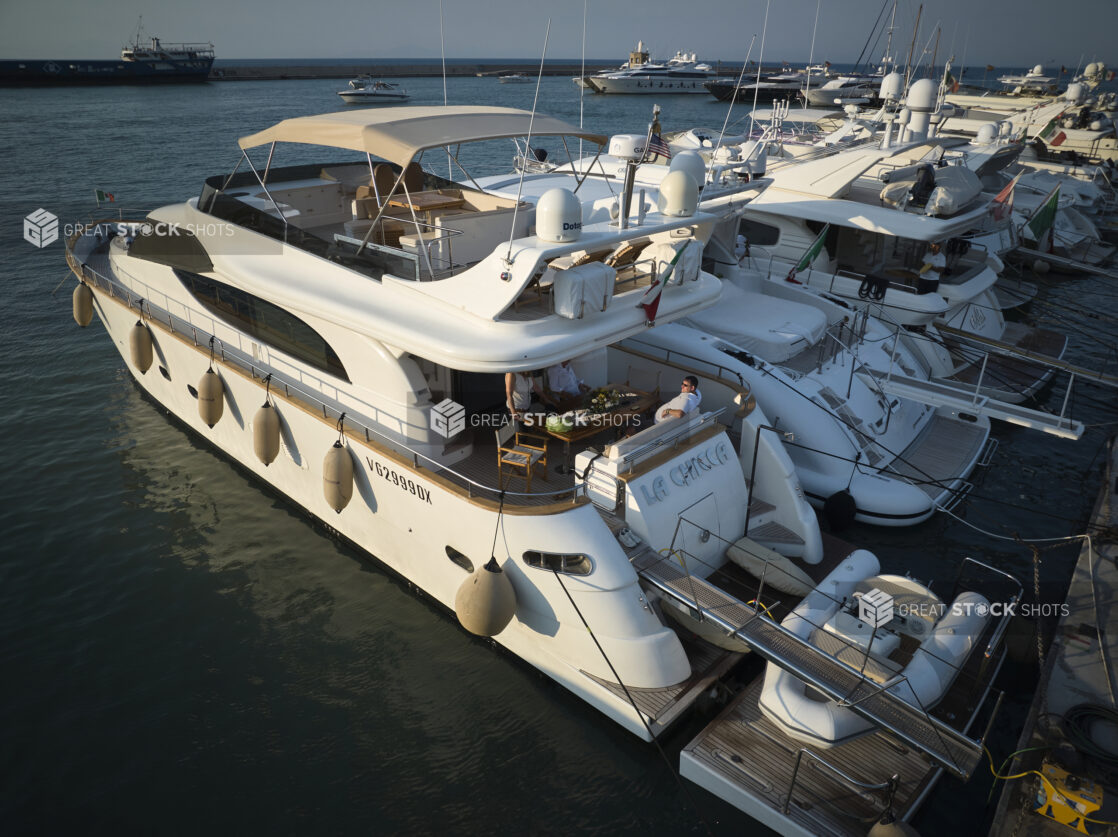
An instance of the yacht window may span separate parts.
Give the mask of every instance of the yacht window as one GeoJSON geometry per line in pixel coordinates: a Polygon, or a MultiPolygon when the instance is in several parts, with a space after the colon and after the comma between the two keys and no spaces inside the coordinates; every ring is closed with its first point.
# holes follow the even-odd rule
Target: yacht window
{"type": "Polygon", "coordinates": [[[448,545],[445,548],[446,554],[451,561],[469,573],[474,572],[474,567],[470,559],[465,554],[448,545]]]}
{"type": "Polygon", "coordinates": [[[575,575],[589,575],[593,569],[593,565],[589,557],[583,554],[561,554],[536,551],[525,551],[522,558],[528,566],[575,575]]]}
{"type": "Polygon", "coordinates": [[[742,218],[739,222],[739,234],[745,236],[751,245],[770,246],[778,243],[780,235],[779,228],[748,218],[742,218]]]}
{"type": "Polygon", "coordinates": [[[280,307],[241,290],[204,276],[175,268],[175,273],[186,288],[207,310],[229,324],[244,331],[254,338],[318,369],[349,382],[348,377],[340,360],[333,349],[312,327],[280,307]]]}

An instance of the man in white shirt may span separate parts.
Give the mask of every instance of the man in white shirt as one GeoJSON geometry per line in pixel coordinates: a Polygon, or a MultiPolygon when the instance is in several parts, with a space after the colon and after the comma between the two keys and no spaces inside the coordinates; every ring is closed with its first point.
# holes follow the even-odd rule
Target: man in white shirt
{"type": "Polygon", "coordinates": [[[680,394],[657,409],[654,422],[658,423],[671,417],[680,418],[698,409],[701,402],[701,394],[697,388],[697,378],[690,375],[683,379],[680,394]]]}
{"type": "Polygon", "coordinates": [[[937,288],[942,275],[946,268],[946,257],[939,242],[932,242],[924,256],[924,263],[919,273],[920,279],[918,285],[917,294],[934,292],[937,288]]]}
{"type": "Polygon", "coordinates": [[[567,409],[576,404],[578,398],[591,389],[577,376],[568,359],[558,364],[549,367],[547,371],[547,388],[557,397],[561,409],[567,409]]]}

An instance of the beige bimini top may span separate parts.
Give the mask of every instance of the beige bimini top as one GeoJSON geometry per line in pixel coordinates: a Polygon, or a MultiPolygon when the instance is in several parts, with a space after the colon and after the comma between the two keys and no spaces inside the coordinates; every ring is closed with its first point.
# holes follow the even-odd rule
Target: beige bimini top
{"type": "Polygon", "coordinates": [[[475,106],[424,107],[408,106],[376,110],[353,110],[287,119],[255,134],[240,138],[238,144],[243,150],[275,142],[286,142],[319,145],[366,152],[405,167],[422,150],[485,140],[528,136],[530,124],[532,136],[574,136],[602,145],[606,145],[607,137],[585,131],[558,119],[518,109],[475,106]]]}

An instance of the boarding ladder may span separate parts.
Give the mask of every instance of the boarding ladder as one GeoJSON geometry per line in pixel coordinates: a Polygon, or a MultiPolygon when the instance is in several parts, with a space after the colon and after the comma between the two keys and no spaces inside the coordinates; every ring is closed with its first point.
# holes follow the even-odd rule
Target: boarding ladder
{"type": "Polygon", "coordinates": [[[894,688],[904,682],[901,676],[881,685],[867,678],[858,670],[819,650],[752,606],[745,604],[711,583],[693,576],[670,558],[664,558],[647,546],[631,559],[641,579],[670,598],[699,613],[700,617],[746,643],[763,658],[785,669],[812,687],[918,750],[955,775],[965,780],[969,778],[983,757],[983,744],[933,717],[920,707],[907,702],[886,688],[894,688]]]}

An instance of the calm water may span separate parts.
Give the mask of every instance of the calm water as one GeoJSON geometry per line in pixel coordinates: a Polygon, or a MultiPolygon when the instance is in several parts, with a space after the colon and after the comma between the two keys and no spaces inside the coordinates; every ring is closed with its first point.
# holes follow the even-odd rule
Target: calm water
{"type": "MultiPolygon", "coordinates": [[[[706,833],[692,799],[714,833],[762,833],[764,829],[689,783],[684,791],[655,752],[513,658],[466,634],[448,614],[359,554],[338,545],[180,429],[139,393],[98,323],[83,331],[73,325],[61,241],[39,251],[21,240],[21,217],[42,206],[69,222],[88,216],[95,188],[115,193],[118,206],[145,209],[196,194],[204,177],[230,169],[238,155],[233,140],[287,117],[334,109],[339,81],[288,81],[158,89],[0,90],[2,276],[4,410],[0,513],[4,534],[0,572],[0,710],[5,718],[0,749],[0,818],[7,833],[268,833],[706,833]]],[[[1001,450],[964,514],[969,523],[1004,536],[1057,537],[1080,531],[1097,489],[1100,446],[1116,421],[1112,392],[1082,389],[1076,399],[1076,415],[1095,426],[1076,444],[1000,426],[1001,450]]],[[[907,564],[917,576],[950,579],[965,554],[1029,577],[1030,552],[941,516],[912,531],[855,530],[847,535],[907,564]]],[[[1074,332],[1071,358],[1096,366],[1114,358],[1115,321],[1108,313],[1088,318],[1058,306],[1112,312],[1118,285],[1098,278],[1054,283],[1030,315],[1074,332]]],[[[930,834],[981,822],[988,782],[983,777],[964,788],[944,781],[919,824],[930,834]]],[[[585,124],[604,133],[645,130],[652,102],[639,97],[587,98],[585,124]]],[[[471,78],[450,80],[450,102],[530,106],[534,87],[471,78]]],[[[710,97],[664,98],[665,129],[721,125],[726,111],[710,97]]],[[[1006,681],[1013,693],[993,747],[999,756],[1011,751],[1031,684],[1026,671],[1006,681]]],[[[569,80],[544,79],[540,110],[578,122],[580,104],[569,80]]],[[[1044,552],[1045,599],[1059,600],[1075,550],[1044,552]]],[[[416,104],[442,103],[441,81],[406,80],[416,104]]],[[[664,741],[671,762],[698,727],[695,721],[664,741]]]]}

